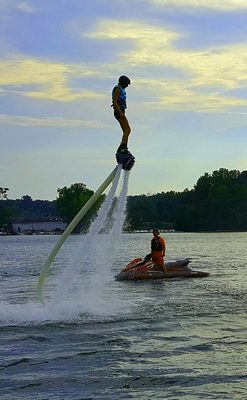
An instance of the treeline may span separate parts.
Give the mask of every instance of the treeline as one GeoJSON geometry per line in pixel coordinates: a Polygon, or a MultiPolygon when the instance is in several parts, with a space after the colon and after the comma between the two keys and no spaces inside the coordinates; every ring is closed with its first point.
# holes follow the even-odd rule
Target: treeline
{"type": "Polygon", "coordinates": [[[14,200],[10,200],[5,197],[5,200],[0,200],[0,229],[10,234],[15,233],[12,226],[14,222],[28,222],[34,220],[40,220],[59,219],[59,213],[56,205],[56,201],[40,200],[32,200],[31,196],[26,195],[19,199],[14,200]]]}
{"type": "MultiPolygon", "coordinates": [[[[94,192],[86,187],[83,183],[76,183],[68,187],[59,188],[57,191],[58,195],[57,199],[53,201],[43,200],[34,200],[28,195],[23,196],[21,199],[9,200],[7,197],[8,188],[0,188],[0,194],[1,198],[0,205],[0,229],[10,234],[14,233],[12,226],[14,222],[23,222],[51,220],[62,220],[66,223],[69,223],[79,211],[83,205],[87,202],[94,192]]],[[[80,231],[86,231],[90,224],[91,220],[96,214],[97,210],[105,197],[105,195],[101,195],[94,205],[85,216],[81,222],[76,228],[75,232],[80,231]]]]}
{"type": "Polygon", "coordinates": [[[27,195],[22,197],[22,199],[10,200],[8,199],[3,202],[7,206],[12,210],[13,219],[17,219],[23,221],[33,219],[37,219],[54,218],[60,216],[56,205],[56,201],[40,200],[34,200],[29,196],[27,195]]]}
{"type": "Polygon", "coordinates": [[[187,189],[182,192],[177,192],[171,191],[154,195],[130,196],[128,202],[128,221],[132,230],[141,229],[149,229],[155,227],[162,229],[172,229],[186,231],[207,231],[228,230],[247,231],[247,171],[240,172],[236,170],[229,170],[222,168],[210,174],[206,173],[200,177],[192,190],[187,189]]]}
{"type": "MultiPolygon", "coordinates": [[[[229,170],[222,168],[210,174],[206,173],[198,179],[193,189],[180,192],[171,191],[150,195],[129,196],[127,204],[127,226],[129,230],[142,230],[156,227],[160,229],[173,229],[181,231],[207,231],[228,230],[247,231],[247,171],[229,170]]],[[[24,220],[61,217],[65,222],[70,222],[75,215],[94,193],[82,183],[76,183],[58,190],[58,197],[55,201],[34,200],[28,195],[16,200],[8,200],[6,195],[8,188],[2,188],[2,199],[0,203],[0,228],[10,227],[14,220],[24,220]]],[[[90,220],[105,197],[102,196],[84,222],[84,230],[88,227],[90,220]]]]}

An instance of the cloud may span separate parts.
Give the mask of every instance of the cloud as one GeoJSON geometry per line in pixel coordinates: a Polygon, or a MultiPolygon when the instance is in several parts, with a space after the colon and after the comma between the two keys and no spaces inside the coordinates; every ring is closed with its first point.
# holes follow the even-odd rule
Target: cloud
{"type": "Polygon", "coordinates": [[[41,61],[34,59],[12,59],[10,60],[5,60],[0,63],[0,84],[6,88],[6,93],[11,91],[11,87],[14,92],[23,96],[64,102],[68,102],[80,99],[88,98],[99,99],[104,98],[104,94],[88,90],[84,90],[79,88],[74,89],[69,87],[70,78],[86,77],[97,75],[97,73],[83,65],[82,66],[78,65],[77,66],[41,61]]]}
{"type": "Polygon", "coordinates": [[[119,55],[126,65],[131,65],[132,67],[165,66],[175,68],[183,71],[196,85],[210,85],[215,84],[229,88],[237,87],[242,79],[245,79],[245,72],[247,60],[247,45],[240,45],[210,48],[205,51],[194,51],[180,48],[176,48],[175,40],[182,36],[174,32],[170,32],[162,27],[146,26],[148,25],[133,22],[129,23],[118,21],[105,21],[98,26],[98,31],[94,33],[93,37],[108,39],[122,38],[134,40],[134,50],[121,53],[119,55]]]}
{"type": "Polygon", "coordinates": [[[0,124],[14,125],[23,127],[26,126],[38,127],[43,126],[58,127],[79,126],[89,128],[99,128],[103,125],[97,121],[93,121],[87,120],[89,121],[75,119],[55,118],[35,118],[27,116],[15,116],[4,114],[0,114],[0,124]]]}
{"type": "Polygon", "coordinates": [[[216,113],[230,111],[231,109],[235,109],[234,113],[242,113],[238,109],[239,106],[246,107],[247,103],[245,99],[232,96],[224,96],[221,92],[214,89],[210,91],[201,91],[195,87],[195,88],[189,83],[187,84],[183,81],[175,80],[171,80],[162,83],[153,79],[138,79],[135,85],[139,87],[145,87],[149,88],[150,92],[159,93],[159,98],[154,101],[145,100],[142,106],[149,110],[152,109],[170,111],[187,111],[211,113],[216,113]]]}
{"type": "Polygon", "coordinates": [[[137,46],[139,44],[144,47],[146,43],[149,47],[150,41],[159,39],[160,45],[168,45],[171,41],[179,38],[179,34],[165,29],[164,28],[145,24],[137,21],[110,20],[101,20],[98,24],[95,32],[85,34],[84,36],[91,38],[98,39],[103,39],[134,40],[137,46]]]}
{"type": "Polygon", "coordinates": [[[247,101],[236,96],[231,96],[230,90],[247,86],[246,70],[247,58],[247,48],[245,44],[228,45],[209,48],[205,50],[190,50],[176,47],[176,40],[182,37],[182,33],[171,32],[166,29],[139,23],[134,21],[130,22],[105,20],[100,22],[95,31],[89,37],[105,40],[131,40],[131,50],[118,52],[118,60],[122,61],[123,68],[131,68],[134,72],[141,68],[147,70],[151,67],[159,67],[159,72],[155,78],[143,80],[139,78],[136,72],[135,87],[142,91],[145,87],[145,93],[152,92],[156,99],[156,106],[158,107],[166,105],[169,109],[178,110],[185,107],[186,110],[211,110],[217,111],[238,106],[246,106],[247,101]],[[175,79],[171,73],[166,77],[166,69],[180,71],[181,79],[175,79]],[[229,95],[224,95],[227,90],[229,95]]]}
{"type": "Polygon", "coordinates": [[[38,98],[42,99],[53,100],[63,102],[67,102],[74,101],[80,99],[97,99],[106,98],[103,94],[91,91],[86,91],[80,90],[82,91],[71,90],[67,88],[62,85],[61,86],[57,85],[57,86],[53,85],[49,90],[49,88],[43,91],[30,91],[25,94],[26,97],[38,98]]]}
{"type": "Polygon", "coordinates": [[[37,13],[35,12],[39,11],[26,2],[22,2],[18,4],[17,5],[17,9],[25,13],[31,14],[33,13],[37,13]]]}
{"type": "Polygon", "coordinates": [[[216,46],[201,50],[194,50],[178,47],[178,40],[188,36],[188,32],[178,32],[161,27],[134,21],[112,20],[107,19],[99,21],[92,32],[84,33],[85,38],[102,41],[102,45],[107,41],[118,41],[119,45],[114,61],[110,64],[104,63],[97,64],[89,63],[68,64],[29,58],[17,57],[13,59],[3,60],[0,64],[0,83],[2,87],[1,96],[11,93],[26,97],[61,102],[70,102],[82,99],[102,100],[106,98],[106,94],[96,90],[87,89],[89,78],[107,79],[118,71],[126,71],[133,74],[134,87],[137,94],[148,107],[159,109],[165,107],[170,110],[215,111],[220,111],[240,106],[246,106],[246,99],[238,98],[237,94],[231,95],[231,91],[247,86],[246,70],[247,58],[247,46],[243,44],[216,46]],[[149,76],[150,68],[157,68],[152,78],[142,79],[143,71],[149,76]],[[122,40],[130,42],[129,50],[121,50],[122,40]]]}
{"type": "Polygon", "coordinates": [[[201,8],[206,9],[210,9],[226,11],[242,10],[247,9],[247,5],[246,0],[190,0],[148,0],[153,4],[161,6],[171,6],[181,8],[191,9],[191,8],[195,9],[199,9],[201,8]]]}
{"type": "Polygon", "coordinates": [[[21,11],[21,12],[30,14],[31,13],[36,13],[38,10],[31,5],[27,2],[26,1],[12,0],[11,1],[7,0],[1,0],[0,3],[0,7],[1,17],[6,17],[8,14],[13,12],[17,10],[17,11],[21,11]]]}

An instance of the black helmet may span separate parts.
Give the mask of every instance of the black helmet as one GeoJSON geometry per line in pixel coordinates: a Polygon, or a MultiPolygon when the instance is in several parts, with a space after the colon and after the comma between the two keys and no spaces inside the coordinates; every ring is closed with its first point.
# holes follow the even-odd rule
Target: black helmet
{"type": "Polygon", "coordinates": [[[129,84],[127,85],[131,84],[131,83],[130,79],[126,76],[122,75],[124,76],[120,76],[119,79],[118,83],[121,85],[122,84],[129,84]]]}

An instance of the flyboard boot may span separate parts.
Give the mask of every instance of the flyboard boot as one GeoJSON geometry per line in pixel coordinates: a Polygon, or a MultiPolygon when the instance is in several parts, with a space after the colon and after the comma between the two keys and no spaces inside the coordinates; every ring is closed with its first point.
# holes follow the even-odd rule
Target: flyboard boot
{"type": "Polygon", "coordinates": [[[122,144],[118,147],[116,154],[116,159],[118,164],[122,164],[122,169],[125,170],[129,170],[133,167],[135,162],[135,158],[128,150],[127,146],[122,144]]]}

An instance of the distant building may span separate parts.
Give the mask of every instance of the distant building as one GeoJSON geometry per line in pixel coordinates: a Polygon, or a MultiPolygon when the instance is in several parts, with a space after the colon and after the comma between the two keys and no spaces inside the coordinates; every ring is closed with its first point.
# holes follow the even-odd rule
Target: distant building
{"type": "Polygon", "coordinates": [[[15,232],[19,234],[33,234],[56,233],[60,233],[64,231],[67,225],[66,223],[59,219],[36,219],[36,220],[14,221],[12,225],[15,232]]]}

